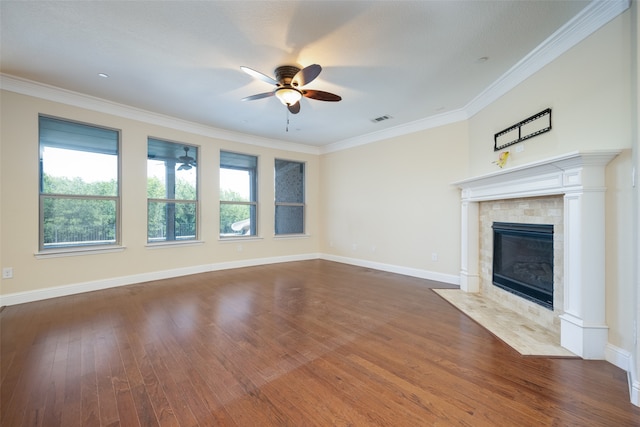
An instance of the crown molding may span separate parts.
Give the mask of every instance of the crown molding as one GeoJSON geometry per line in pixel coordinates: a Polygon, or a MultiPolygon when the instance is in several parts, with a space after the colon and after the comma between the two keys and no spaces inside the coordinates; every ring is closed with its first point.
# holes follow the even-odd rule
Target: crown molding
{"type": "Polygon", "coordinates": [[[630,6],[630,0],[595,0],[588,5],[578,14],[545,40],[471,101],[464,108],[469,118],[473,116],[560,56],[613,19],[627,10],[630,6]]]}
{"type": "Polygon", "coordinates": [[[343,140],[320,147],[321,154],[325,154],[372,143],[378,141],[401,136],[429,129],[438,127],[468,119],[469,117],[465,111],[461,109],[447,112],[421,119],[405,124],[370,133],[364,135],[343,140]]]}
{"type": "Polygon", "coordinates": [[[4,90],[94,111],[186,132],[203,136],[268,148],[319,155],[319,147],[270,139],[221,129],[196,123],[118,103],[34,81],[29,80],[6,74],[0,74],[0,88],[4,90]]]}
{"type": "Polygon", "coordinates": [[[221,129],[171,117],[48,85],[0,73],[0,88],[13,92],[148,123],[204,136],[275,149],[318,155],[338,151],[441,126],[469,119],[567,51],[629,8],[631,0],[594,0],[582,11],[543,42],[462,108],[405,124],[328,144],[320,147],[265,138],[221,129]]]}

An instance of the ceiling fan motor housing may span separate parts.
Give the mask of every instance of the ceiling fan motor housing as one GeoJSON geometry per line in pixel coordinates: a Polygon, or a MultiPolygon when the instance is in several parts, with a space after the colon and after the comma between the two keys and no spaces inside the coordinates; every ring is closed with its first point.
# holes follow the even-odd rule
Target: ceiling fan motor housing
{"type": "Polygon", "coordinates": [[[290,85],[293,78],[300,70],[300,68],[294,66],[286,65],[284,66],[277,67],[274,71],[275,76],[278,81],[280,86],[290,85]]]}

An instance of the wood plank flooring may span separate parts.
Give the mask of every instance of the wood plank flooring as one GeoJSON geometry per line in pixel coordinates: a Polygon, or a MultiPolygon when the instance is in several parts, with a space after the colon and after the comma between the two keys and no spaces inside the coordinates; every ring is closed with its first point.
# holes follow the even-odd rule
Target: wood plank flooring
{"type": "Polygon", "coordinates": [[[313,260],[207,273],[7,307],[0,313],[1,341],[0,425],[7,426],[420,426],[640,426],[640,408],[630,405],[625,372],[606,362],[575,359],[523,357],[430,290],[444,284],[320,260],[313,260]]]}

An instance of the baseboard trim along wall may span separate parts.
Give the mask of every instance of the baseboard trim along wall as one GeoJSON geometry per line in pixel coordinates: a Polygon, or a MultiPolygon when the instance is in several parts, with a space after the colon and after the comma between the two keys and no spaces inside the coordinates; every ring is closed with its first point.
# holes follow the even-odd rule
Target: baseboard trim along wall
{"type": "Polygon", "coordinates": [[[320,258],[320,254],[314,253],[298,255],[263,258],[191,266],[177,269],[165,270],[93,281],[47,288],[38,290],[14,293],[0,296],[0,306],[8,306],[81,293],[140,283],[214,271],[286,262],[307,260],[320,258]]]}
{"type": "Polygon", "coordinates": [[[632,353],[608,343],[605,349],[605,360],[623,370],[627,372],[629,389],[630,400],[635,406],[640,406],[640,385],[635,368],[636,365],[632,353]]]}
{"type": "Polygon", "coordinates": [[[332,255],[326,254],[321,255],[321,259],[338,262],[363,267],[399,274],[456,285],[460,285],[460,279],[458,275],[454,275],[434,272],[426,270],[381,263],[359,259],[332,255]]]}
{"type": "Polygon", "coordinates": [[[175,269],[158,271],[67,285],[31,291],[14,293],[0,296],[0,306],[8,306],[81,293],[140,283],[220,270],[255,266],[287,262],[315,259],[322,259],[421,278],[459,285],[459,277],[455,275],[450,275],[412,268],[379,263],[351,258],[315,253],[298,255],[251,259],[193,266],[175,269]]]}

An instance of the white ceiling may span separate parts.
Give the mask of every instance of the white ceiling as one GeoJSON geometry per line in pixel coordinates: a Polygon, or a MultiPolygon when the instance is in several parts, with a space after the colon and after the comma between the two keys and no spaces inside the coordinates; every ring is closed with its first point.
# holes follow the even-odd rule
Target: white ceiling
{"type": "Polygon", "coordinates": [[[590,1],[278,1],[97,1],[34,2],[1,0],[1,73],[216,128],[281,141],[320,146],[348,141],[465,109],[550,37],[582,11],[594,8],[590,1]],[[271,86],[242,72],[239,66],[247,66],[270,76],[278,65],[306,66],[315,63],[324,67],[321,75],[306,87],[336,93],[344,98],[338,103],[303,99],[299,115],[289,115],[290,125],[286,132],[287,110],[275,97],[243,102],[243,97],[271,90],[271,86]],[[392,119],[375,123],[371,120],[383,114],[392,119]]]}

